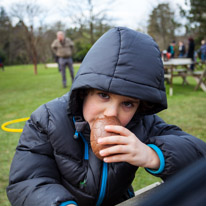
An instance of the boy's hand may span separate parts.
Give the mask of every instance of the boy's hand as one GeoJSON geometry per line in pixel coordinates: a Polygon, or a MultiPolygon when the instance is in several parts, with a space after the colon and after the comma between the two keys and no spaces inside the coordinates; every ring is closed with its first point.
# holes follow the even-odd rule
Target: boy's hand
{"type": "Polygon", "coordinates": [[[120,135],[106,137],[98,139],[98,143],[108,145],[108,144],[115,145],[100,151],[100,155],[104,157],[104,161],[108,163],[115,162],[127,162],[135,166],[146,167],[146,168],[157,169],[159,168],[160,164],[159,158],[155,151],[142,142],[130,131],[126,128],[121,126],[118,126],[110,125],[105,127],[105,130],[109,132],[113,132],[118,134],[120,135]]]}

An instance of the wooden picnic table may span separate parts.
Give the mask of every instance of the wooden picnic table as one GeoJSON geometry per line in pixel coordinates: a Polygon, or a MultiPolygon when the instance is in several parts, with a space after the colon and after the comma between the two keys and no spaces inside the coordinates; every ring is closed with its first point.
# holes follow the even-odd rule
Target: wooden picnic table
{"type": "Polygon", "coordinates": [[[187,76],[191,76],[196,80],[197,84],[195,87],[195,91],[196,90],[200,87],[205,93],[206,91],[206,65],[203,61],[203,70],[201,71],[193,71],[189,69],[191,64],[198,64],[194,62],[189,58],[174,58],[167,61],[163,61],[164,68],[165,70],[165,79],[168,80],[168,81],[170,85],[169,91],[169,95],[172,96],[173,94],[173,77],[182,77],[183,81],[183,84],[188,84],[187,80],[187,76]]]}
{"type": "Polygon", "coordinates": [[[155,191],[158,187],[159,186],[163,183],[161,182],[156,182],[143,188],[135,192],[135,197],[134,197],[123,202],[116,205],[117,206],[140,206],[141,201],[143,201],[145,199],[155,191]]]}

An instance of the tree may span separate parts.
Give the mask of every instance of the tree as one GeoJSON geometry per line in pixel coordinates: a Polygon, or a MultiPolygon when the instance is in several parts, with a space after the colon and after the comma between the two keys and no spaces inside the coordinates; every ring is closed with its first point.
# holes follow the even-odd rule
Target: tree
{"type": "Polygon", "coordinates": [[[71,18],[71,23],[77,28],[79,35],[80,36],[85,40],[87,40],[90,45],[93,45],[96,40],[105,32],[110,28],[111,28],[110,23],[111,25],[111,18],[108,17],[107,13],[108,9],[106,9],[108,4],[110,4],[110,9],[112,4],[114,4],[115,1],[108,0],[104,2],[104,6],[102,6],[102,2],[95,0],[97,1],[87,0],[76,0],[74,1],[70,1],[67,5],[67,11],[65,15],[71,18]]]}
{"type": "Polygon", "coordinates": [[[40,17],[43,13],[39,6],[36,4],[31,2],[29,3],[18,3],[14,5],[13,5],[11,13],[13,17],[17,18],[19,21],[18,25],[19,24],[23,30],[22,29],[23,34],[24,35],[20,38],[24,40],[25,44],[25,48],[28,54],[30,59],[32,60],[34,67],[34,74],[37,74],[38,53],[37,49],[40,39],[39,31],[41,31],[41,28],[39,24],[39,29],[35,30],[36,29],[34,24],[37,19],[37,16],[39,21],[41,20],[41,17],[40,17]]]}
{"type": "Polygon", "coordinates": [[[98,0],[93,1],[91,0],[74,0],[68,2],[64,7],[65,9],[61,12],[64,13],[65,17],[69,17],[72,26],[66,30],[66,35],[74,41],[75,45],[74,49],[75,49],[73,57],[74,61],[78,61],[78,62],[82,61],[84,57],[88,51],[98,38],[104,33],[112,27],[112,19],[107,16],[108,9],[105,8],[111,8],[112,4],[113,6],[116,1],[106,0],[103,5],[102,2],[98,0]]]}
{"type": "Polygon", "coordinates": [[[198,0],[185,0],[185,4],[187,5],[189,9],[185,10],[182,7],[181,10],[181,14],[182,16],[187,18],[188,21],[186,25],[185,23],[186,31],[186,32],[193,36],[196,36],[196,38],[199,42],[206,37],[206,1],[198,0]]]}
{"type": "Polygon", "coordinates": [[[7,63],[9,62],[10,56],[10,38],[12,27],[10,19],[3,7],[0,7],[0,32],[1,36],[0,41],[0,55],[1,59],[7,63]]]}
{"type": "Polygon", "coordinates": [[[12,27],[12,34],[10,37],[10,54],[12,57],[10,60],[10,64],[26,64],[30,63],[30,58],[27,51],[26,47],[26,43],[24,37],[24,29],[21,23],[22,22],[18,22],[15,26],[12,27]]]}
{"type": "Polygon", "coordinates": [[[156,7],[153,10],[149,17],[148,33],[154,38],[162,50],[168,47],[169,42],[175,39],[175,31],[180,25],[175,20],[174,16],[174,12],[170,10],[169,4],[163,3],[164,4],[160,4],[156,7]]]}

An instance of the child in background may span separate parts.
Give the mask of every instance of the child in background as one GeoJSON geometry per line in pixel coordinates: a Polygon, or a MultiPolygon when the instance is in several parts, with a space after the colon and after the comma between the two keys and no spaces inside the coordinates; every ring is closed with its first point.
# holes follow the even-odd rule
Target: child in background
{"type": "Polygon", "coordinates": [[[7,189],[8,198],[13,206],[68,206],[77,205],[81,206],[104,205],[114,205],[132,197],[134,193],[131,185],[138,167],[144,167],[151,174],[160,177],[164,180],[198,159],[206,156],[206,143],[195,137],[184,132],[176,126],[166,123],[155,114],[167,108],[166,94],[164,84],[164,71],[160,52],[157,45],[150,36],[124,27],[116,27],[105,33],[92,47],[84,59],[73,83],[70,92],[65,95],[39,107],[31,116],[24,128],[11,167],[9,185],[7,189]],[[105,127],[105,130],[119,134],[99,139],[99,143],[103,145],[112,145],[111,147],[101,150],[100,155],[104,157],[103,161],[97,158],[92,151],[90,144],[90,132],[92,125],[96,118],[100,118],[106,116],[116,116],[123,126],[116,126],[112,125],[105,127]]]}
{"type": "Polygon", "coordinates": [[[3,61],[0,56],[0,67],[2,70],[3,72],[4,70],[4,66],[3,61]]]}
{"type": "Polygon", "coordinates": [[[185,57],[185,46],[182,41],[179,41],[179,53],[178,57],[183,58],[181,57],[185,57]]]}
{"type": "Polygon", "coordinates": [[[202,40],[201,43],[200,51],[201,53],[201,61],[204,62],[206,61],[206,44],[205,40],[202,40]]]}
{"type": "Polygon", "coordinates": [[[167,51],[170,55],[170,58],[174,58],[175,56],[175,44],[177,43],[173,40],[169,45],[167,51]]]}

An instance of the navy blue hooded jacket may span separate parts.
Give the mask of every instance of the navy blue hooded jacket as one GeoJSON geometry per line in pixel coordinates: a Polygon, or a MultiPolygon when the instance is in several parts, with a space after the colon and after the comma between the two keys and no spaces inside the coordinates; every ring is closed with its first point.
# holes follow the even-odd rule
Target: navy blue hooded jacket
{"type": "Polygon", "coordinates": [[[125,28],[118,27],[110,30],[101,37],[91,48],[81,65],[70,92],[65,95],[39,107],[31,116],[24,128],[11,167],[9,185],[7,189],[8,198],[13,206],[57,206],[72,203],[82,206],[103,205],[114,205],[129,198],[132,192],[131,184],[138,168],[125,162],[107,164],[98,159],[91,150],[90,143],[90,129],[88,123],[84,121],[82,114],[82,105],[81,92],[85,89],[94,88],[108,92],[140,99],[140,108],[126,127],[130,130],[144,143],[156,145],[161,151],[164,157],[165,165],[162,172],[156,175],[164,179],[201,157],[206,157],[206,143],[182,131],[178,127],[167,124],[155,114],[160,111],[167,108],[167,104],[164,83],[164,72],[160,52],[157,45],[150,36],[125,28]]]}

